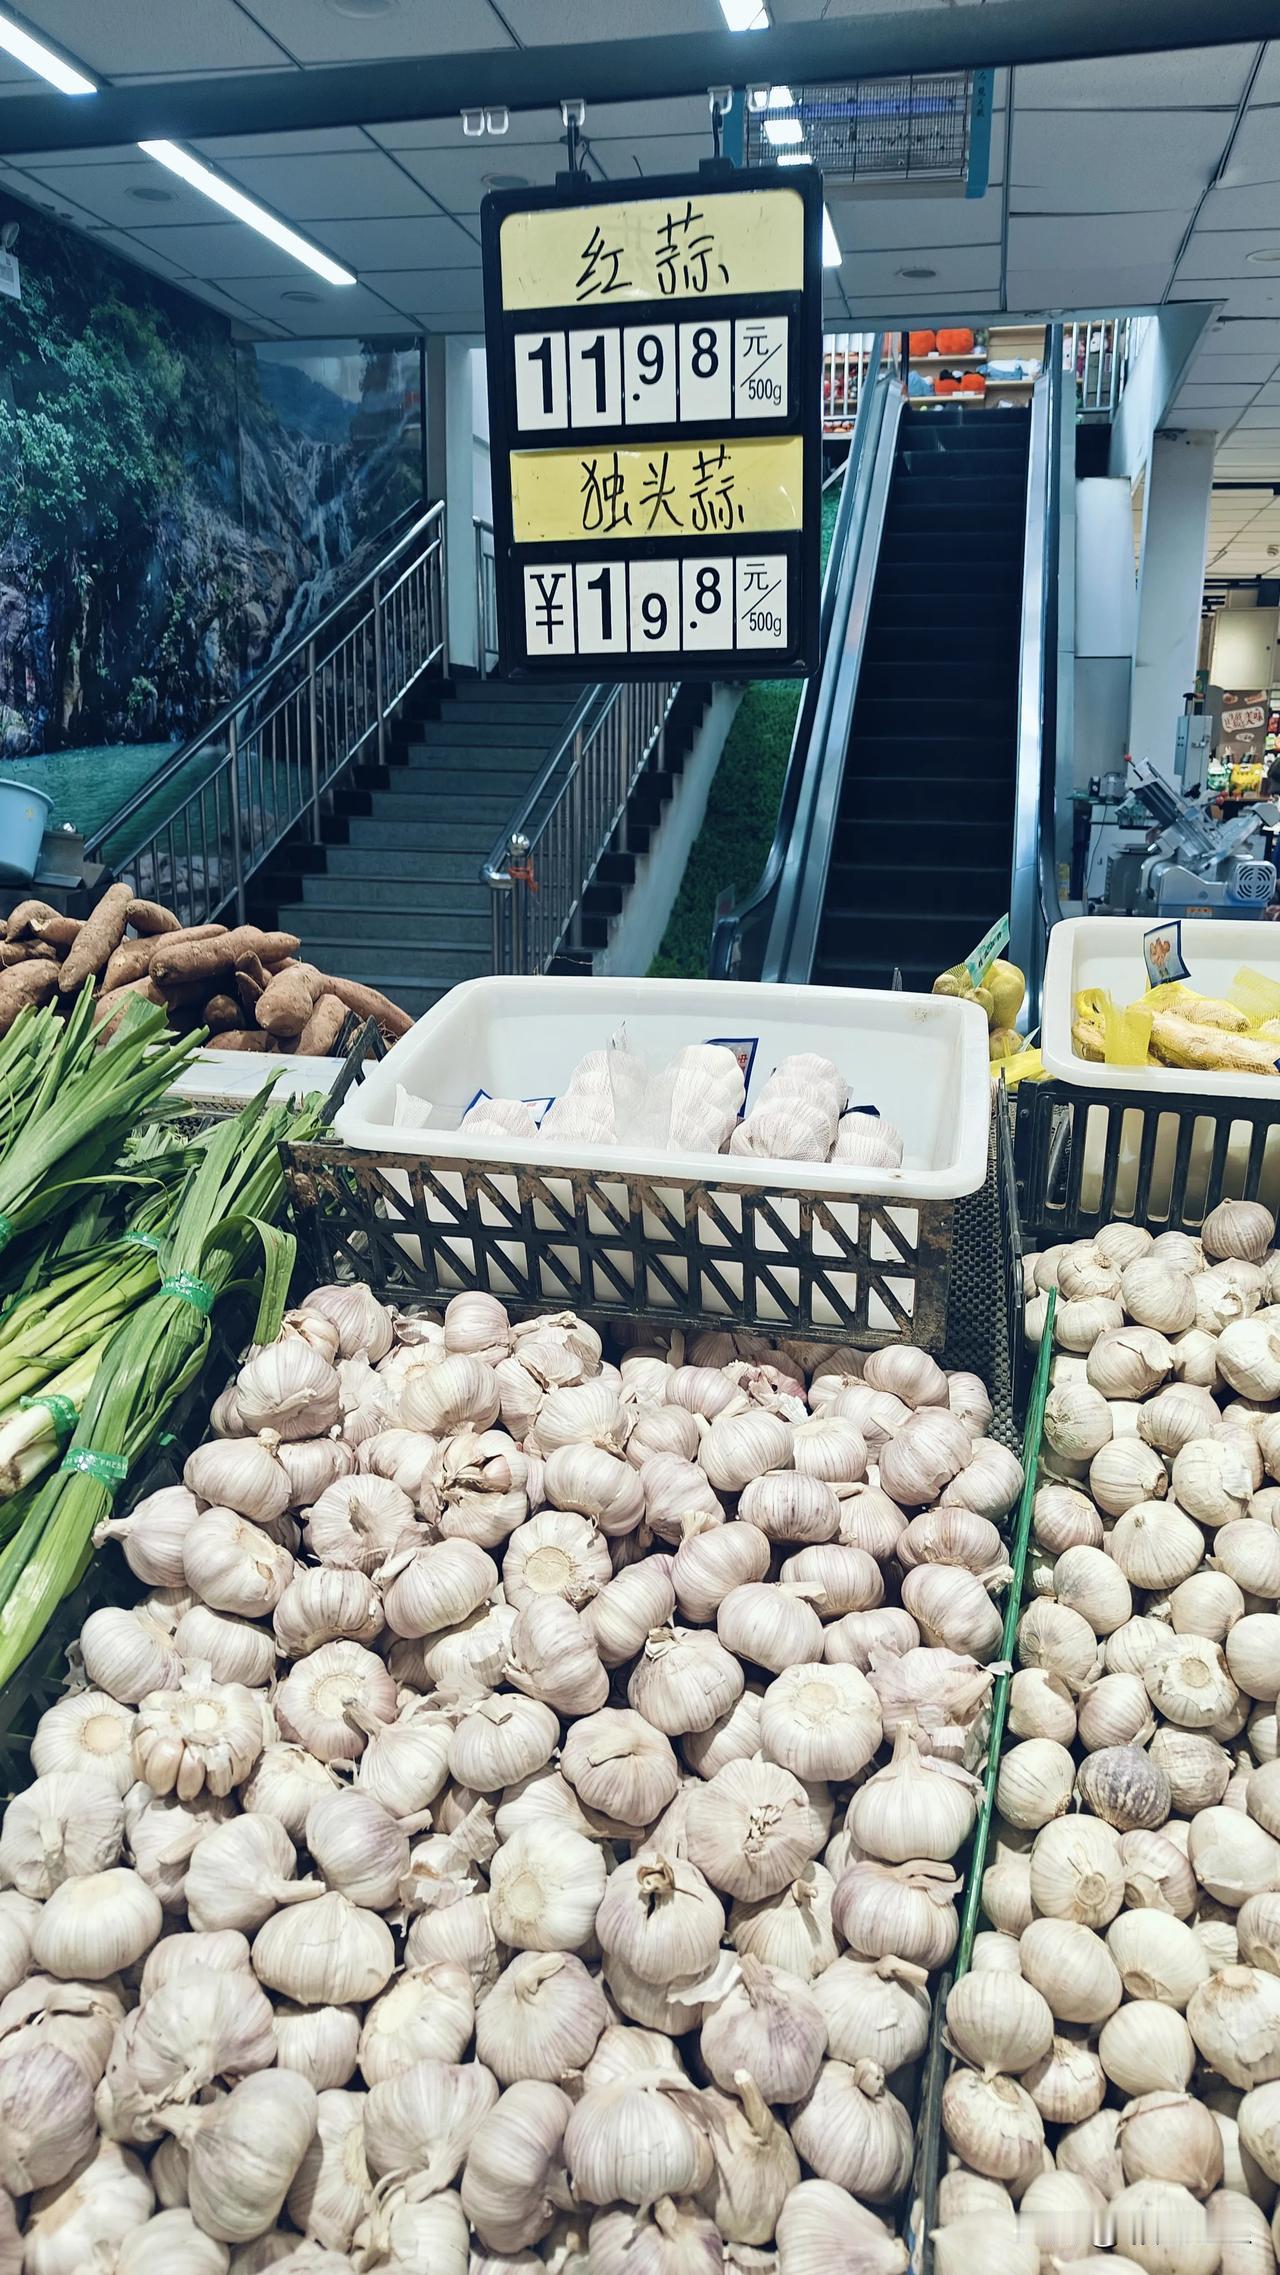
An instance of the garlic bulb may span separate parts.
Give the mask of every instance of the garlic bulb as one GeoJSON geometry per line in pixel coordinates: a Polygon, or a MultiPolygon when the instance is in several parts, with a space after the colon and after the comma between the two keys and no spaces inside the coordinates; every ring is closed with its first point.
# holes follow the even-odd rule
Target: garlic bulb
{"type": "Polygon", "coordinates": [[[1190,1994],[1186,2006],[1186,2018],[1195,2044],[1206,2061],[1232,2084],[1246,2091],[1280,2077],[1280,1978],[1268,1969],[1233,1965],[1212,1973],[1207,1971],[1190,1994]]]}
{"type": "Polygon", "coordinates": [[[482,2241],[493,2251],[507,2253],[521,2250],[548,2232],[556,2213],[558,2160],[572,2104],[555,2084],[525,2079],[507,2088],[479,2122],[471,2137],[461,2183],[462,2208],[482,2241]]]}
{"type": "Polygon", "coordinates": [[[194,1851],[186,1878],[185,1900],[192,1927],[201,1933],[233,1928],[246,1933],[259,1927],[281,1906],[322,1895],[321,1882],[296,1880],[297,1862],[292,1841],[281,1823],[274,1816],[246,1814],[212,1826],[194,1851]]]}
{"type": "Polygon", "coordinates": [[[136,1502],[127,1517],[106,1519],[95,1528],[93,1537],[96,1546],[108,1539],[119,1539],[129,1568],[147,1587],[171,1587],[183,1584],[183,1544],[200,1507],[195,1495],[183,1485],[163,1488],[136,1502]]]}
{"type": "Polygon", "coordinates": [[[422,2058],[453,2062],[460,2060],[469,2043],[475,2023],[475,1994],[469,1973],[459,1963],[441,1960],[425,1966],[406,1968],[370,2006],[359,2034],[359,2067],[368,2086],[399,2074],[422,2058]]]}
{"type": "Polygon", "coordinates": [[[159,1934],[162,1915],[157,1897],[136,1872],[120,1866],[66,1880],[51,1890],[32,1932],[32,1956],[39,1967],[60,1978],[100,1981],[140,1959],[159,1934]]]}
{"type": "Polygon", "coordinates": [[[804,1981],[744,1955],[740,1962],[740,1979],[724,1998],[710,2007],[701,2027],[700,2050],[709,2073],[726,2093],[738,2092],[737,2077],[747,2072],[767,2102],[788,2103],[800,2100],[814,2084],[827,2047],[827,2030],[819,1998],[804,1981]]]}
{"type": "Polygon", "coordinates": [[[710,2184],[713,2171],[711,2151],[695,2097],[669,2079],[655,2075],[587,2089],[570,2116],[564,2138],[564,2159],[579,2201],[603,2205],[618,2201],[643,2207],[664,2198],[698,2194],[710,2184]]]}
{"type": "Polygon", "coordinates": [[[1022,2074],[1021,2082],[1046,2123],[1081,2127],[1100,2109],[1106,2090],[1106,2078],[1095,2051],[1080,2039],[1055,2032],[1049,2052],[1022,2074]]]}
{"type": "Polygon", "coordinates": [[[1077,1714],[1070,1692],[1060,1678],[1040,1668],[1020,1669],[1013,1675],[1009,1691],[1008,1728],[1017,1737],[1051,1739],[1068,1746],[1077,1734],[1077,1714]]]}
{"type": "Polygon", "coordinates": [[[652,1553],[638,1563],[625,1566],[582,1608],[582,1623],[606,1669],[615,1667],[638,1654],[651,1630],[667,1625],[675,1611],[674,1559],[652,1553]]]}
{"type": "Polygon", "coordinates": [[[272,1635],[255,1622],[217,1613],[198,1601],[184,1611],[173,1634],[182,1662],[190,1667],[205,1666],[216,1683],[240,1685],[255,1692],[266,1686],[274,1673],[277,1653],[272,1635]]]}
{"type": "Polygon", "coordinates": [[[1153,1734],[1154,1722],[1146,1687],[1137,1674],[1117,1671],[1104,1675],[1081,1694],[1078,1719],[1078,1736],[1086,1752],[1117,1746],[1141,1745],[1153,1734]]]}
{"type": "Polygon", "coordinates": [[[740,1663],[714,1636],[669,1626],[651,1632],[628,1680],[627,1695],[631,1707],[668,1736],[705,1730],[727,1713],[744,1691],[745,1679],[740,1663]]]}
{"type": "Polygon", "coordinates": [[[324,1645],[296,1663],[275,1692],[274,1709],[281,1733],[325,1762],[358,1759],[365,1746],[367,1724],[393,1720],[396,1713],[396,1686],[383,1660],[357,1643],[337,1640],[324,1645]]]}
{"type": "Polygon", "coordinates": [[[301,1336],[287,1336],[258,1350],[240,1370],[235,1387],[239,1420],[249,1434],[271,1429],[280,1440],[322,1437],[341,1417],[340,1385],[336,1369],[329,1359],[301,1336]]]}
{"type": "Polygon", "coordinates": [[[279,1434],[269,1430],[259,1435],[217,1440],[196,1449],[189,1457],[183,1471],[183,1485],[204,1502],[228,1508],[256,1523],[271,1524],[285,1513],[292,1497],[290,1478],[274,1452],[279,1434]]]}
{"type": "Polygon", "coordinates": [[[183,1550],[183,1578],[203,1603],[216,1610],[254,1620],[273,1612],[295,1573],[294,1557],[271,1540],[264,1530],[229,1511],[215,1508],[206,1510],[186,1535],[183,1550]]]}
{"type": "Polygon", "coordinates": [[[374,1582],[367,1574],[354,1568],[318,1566],[294,1571],[273,1607],[272,1628],[279,1648],[295,1659],[304,1657],[329,1641],[346,1640],[367,1644],[374,1641],[383,1625],[382,1601],[374,1582]]]}
{"type": "Polygon", "coordinates": [[[834,1485],[857,1482],[865,1477],[868,1461],[868,1446],[854,1423],[847,1418],[819,1413],[796,1425],[792,1430],[791,1445],[793,1466],[798,1473],[822,1479],[834,1485]]]}
{"type": "Polygon", "coordinates": [[[984,1586],[972,1573],[959,1567],[936,1564],[919,1566],[905,1574],[901,1590],[904,1607],[918,1623],[925,1641],[985,1662],[995,1657],[1002,1633],[1002,1621],[984,1586]]]}
{"type": "Polygon", "coordinates": [[[56,1773],[40,1778],[10,1801],[0,1826],[0,1878],[24,1896],[42,1901],[66,1880],[110,1869],[120,1857],[126,1813],[112,1784],[88,1771],[56,1773]]]}
{"type": "Polygon", "coordinates": [[[517,1615],[511,1637],[511,1656],[507,1664],[507,1678],[515,1687],[559,1713],[575,1715],[592,1713],[602,1707],[608,1695],[608,1678],[579,1615],[563,1597],[534,1595],[517,1615]]]}
{"type": "Polygon", "coordinates": [[[344,2087],[356,2071],[360,2031],[360,2014],[353,2008],[330,2006],[312,2008],[279,2001],[274,2010],[272,2020],[277,2066],[302,2074],[318,2093],[344,2087]]]}
{"type": "Polygon", "coordinates": [[[306,1819],[305,1840],[316,1868],[330,1887],[349,1897],[352,1902],[376,1910],[393,1908],[410,1861],[407,1832],[373,1795],[359,1790],[339,1790],[321,1796],[313,1805],[306,1819]]]}
{"type": "Polygon", "coordinates": [[[1129,1999],[1104,2022],[1098,2038],[1098,2055],[1108,2079],[1124,2094],[1131,2097],[1153,2092],[1172,2084],[1176,2091],[1186,2087],[1195,2064],[1195,2047],[1185,2019],[1175,2008],[1159,2001],[1129,1999]]]}
{"type": "Polygon", "coordinates": [[[1066,1747],[1053,1740],[1032,1738],[1007,1750],[1000,1762],[996,1791],[997,1808],[1008,1823],[1023,1829],[1037,1830],[1063,1814],[1070,1804],[1075,1776],[1075,1764],[1066,1747]]]}
{"type": "Polygon", "coordinates": [[[1107,1398],[1124,1399],[1144,1398],[1157,1389],[1173,1370],[1174,1358],[1172,1347],[1165,1335],[1148,1326],[1117,1326],[1100,1335],[1088,1350],[1087,1381],[1107,1398]]]}
{"type": "Polygon", "coordinates": [[[1184,1729],[1203,1730],[1215,1724],[1235,1706],[1239,1693],[1231,1677],[1221,1648],[1195,1635],[1171,1635],[1166,1651],[1142,1671],[1154,1706],[1169,1721],[1184,1729]]]}
{"type": "Polygon", "coordinates": [[[961,2056],[989,2075],[1000,2073],[1019,2075],[1049,2055],[1054,2034],[1054,2017],[1046,2000],[1027,1981],[999,1973],[970,1973],[953,1985],[945,2004],[948,2039],[961,2056]]]}
{"type": "Polygon", "coordinates": [[[546,1951],[578,1949],[589,1937],[605,1888],[605,1865],[599,1846],[569,1829],[528,1827],[504,1842],[493,1858],[490,1879],[490,1900],[494,1930],[499,1939],[519,1949],[546,1951]]]}
{"type": "Polygon", "coordinates": [[[1280,2090],[1274,2081],[1269,2081],[1250,2090],[1241,2102],[1237,2114],[1241,2146],[1272,2181],[1280,2180],[1280,2090]]]}
{"type": "Polygon", "coordinates": [[[782,1585],[748,1581],[729,1591],[716,1610],[716,1631],[722,1645],[737,1658],[749,1660],[776,1673],[797,1663],[820,1661],[823,1648],[822,1627],[816,1613],[802,1595],[782,1585]]]}
{"type": "Polygon", "coordinates": [[[1046,1824],[1038,1833],[1030,1853],[1030,1900],[1043,1917],[1072,1921],[1092,1929],[1104,1926],[1115,1917],[1124,1898],[1123,1858],[1120,1838],[1109,1825],[1084,1817],[1063,1817],[1046,1824]]]}
{"type": "Polygon", "coordinates": [[[80,1630],[80,1651],[88,1683],[124,1704],[137,1705],[148,1693],[175,1685],[182,1674],[182,1660],[160,1628],[145,1615],[108,1605],[90,1614],[80,1630]]]}
{"type": "Polygon", "coordinates": [[[1210,1965],[1192,1930],[1184,1924],[1161,1910],[1141,1909],[1121,1913],[1107,1931],[1107,1946],[1119,1970],[1128,1998],[1138,2001],[1157,2001],[1183,2011],[1199,1985],[1209,1980],[1210,1965]]]}
{"type": "Polygon", "coordinates": [[[1258,1262],[1266,1255],[1275,1238],[1275,1219],[1268,1210],[1255,1201],[1228,1200],[1220,1203],[1206,1215],[1200,1233],[1205,1253],[1214,1258],[1237,1258],[1258,1262]]]}
{"type": "Polygon", "coordinates": [[[252,1945],[253,1969],[263,1983],[301,2005],[361,2005],[383,1989],[395,1968],[395,1951],[390,1931],[379,1915],[363,1909],[333,1890],[315,1899],[276,1912],[259,1930],[252,1945]]]}
{"type": "Polygon", "coordinates": [[[895,1956],[933,1970],[946,1962],[955,1946],[959,1924],[954,1902],[960,1885],[948,1866],[915,1862],[898,1868],[870,1860],[853,1864],[839,1877],[832,1898],[832,1919],[852,1954],[867,1960],[895,1956]]]}
{"type": "Polygon", "coordinates": [[[958,1765],[921,1754],[908,1727],[903,1724],[895,1736],[892,1760],[857,1789],[849,1805],[847,1825],[864,1853],[896,1864],[918,1859],[942,1861],[954,1856],[973,1826],[977,1810],[978,1781],[958,1765]]]}
{"type": "Polygon", "coordinates": [[[730,1763],[690,1792],[685,1823],[686,1852],[715,1888],[740,1898],[754,1900],[779,1893],[819,1851],[826,1833],[823,1819],[804,1785],[790,1773],[758,1756],[730,1763]]]}
{"type": "Polygon", "coordinates": [[[171,2109],[164,2122],[188,2152],[187,2188],[193,2217],[203,2232],[225,2242],[248,2241],[274,2223],[316,2128],[318,2103],[314,2090],[295,2072],[272,2070],[243,2079],[224,2099],[205,2108],[171,2109]]]}
{"type": "Polygon", "coordinates": [[[565,2079],[586,2067],[605,2028],[608,2010],[597,1979],[568,1952],[518,1952],[480,2003],[475,2025],[478,2057],[506,2085],[523,2078],[565,2079]]]}
{"type": "Polygon", "coordinates": [[[1169,1482],[1161,1454],[1137,1437],[1116,1437],[1091,1459],[1088,1475],[1090,1495],[1104,1514],[1118,1517],[1135,1504],[1164,1496],[1169,1482]]]}
{"type": "Polygon", "coordinates": [[[540,1701],[504,1692],[481,1698],[462,1712],[449,1744],[449,1771],[457,1783],[480,1792],[496,1791],[533,1774],[548,1762],[559,1740],[559,1724],[553,1711],[540,1701]]]}
{"type": "Polygon", "coordinates": [[[729,1937],[738,1951],[809,1982],[830,1971],[838,1953],[832,1925],[833,1876],[820,1864],[810,1861],[778,1895],[754,1901],[735,1900],[730,1912],[729,1937]]]}
{"type": "Polygon", "coordinates": [[[830,2268],[848,2269],[848,2275],[901,2275],[907,2264],[905,2245],[889,2236],[882,2224],[845,2189],[823,2180],[811,2180],[792,2189],[777,2219],[779,2275],[827,2275],[830,2268]]]}
{"type": "Polygon", "coordinates": [[[766,1758],[804,1779],[847,1781],[857,1776],[874,1756],[882,1736],[881,1708],[871,1683],[851,1665],[811,1667],[795,1666],[780,1673],[765,1691],[759,1710],[760,1748],[766,1758]]]}
{"type": "Polygon", "coordinates": [[[1077,1791],[1086,1808],[1121,1832],[1139,1829],[1155,1830],[1167,1820],[1171,1807],[1171,1791],[1166,1773],[1137,1744],[1104,1747],[1089,1754],[1078,1771],[1077,1791]]]}
{"type": "Polygon", "coordinates": [[[715,1963],[724,1926],[724,1912],[718,1898],[699,1870],[685,1859],[672,1859],[648,1849],[610,1874],[595,1922],[595,1932],[604,1952],[619,1955],[635,1975],[655,1985],[707,1975],[715,1963]]]}
{"type": "Polygon", "coordinates": [[[1028,2092],[1010,2076],[981,2077],[976,2071],[960,2069],[953,2072],[942,2089],[942,2123],[947,2138],[969,2167],[1020,2192],[1040,2168],[1044,2139],[1043,2121],[1028,2092]]]}
{"type": "Polygon", "coordinates": [[[92,2083],[74,2059],[54,2045],[28,2046],[6,2057],[0,2044],[0,2186],[16,2197],[59,2182],[92,2153],[97,2136],[92,2083]]]}
{"type": "Polygon", "coordinates": [[[749,2071],[738,2072],[733,2095],[708,2089],[703,2104],[711,2119],[709,2134],[715,2168],[713,2180],[701,2198],[714,2217],[712,2269],[725,2257],[724,2243],[766,2244],[774,2237],[779,2213],[799,2179],[800,2167],[787,2130],[771,2113],[749,2071]]]}
{"type": "Polygon", "coordinates": [[[394,1333],[393,1315],[361,1281],[315,1288],[303,1301],[303,1312],[309,1319],[317,1315],[328,1323],[336,1336],[335,1355],[345,1359],[361,1357],[376,1363],[391,1349],[394,1333]]]}
{"type": "Polygon", "coordinates": [[[1104,1942],[1093,1930],[1071,1919],[1047,1918],[1033,1919],[1021,1934],[1020,1953],[1024,1977],[1045,1995],[1057,2020],[1095,2026],[1105,2021],[1120,2003],[1122,1992],[1121,1978],[1104,1942]]]}
{"type": "Polygon", "coordinates": [[[565,1739],[561,1755],[562,1772],[586,1806],[624,1824],[648,1826],[674,1798],[679,1786],[679,1769],[668,1738],[642,1716],[631,1710],[607,1709],[574,1722],[565,1739]]]}
{"type": "Polygon", "coordinates": [[[801,2155],[818,2175],[873,2203],[891,2201],[905,2186],[911,2165],[912,2127],[906,2109],[887,2088],[879,2065],[865,2061],[851,2065],[829,2060],[822,2064],[813,2088],[791,2115],[791,2133],[801,2155]]]}

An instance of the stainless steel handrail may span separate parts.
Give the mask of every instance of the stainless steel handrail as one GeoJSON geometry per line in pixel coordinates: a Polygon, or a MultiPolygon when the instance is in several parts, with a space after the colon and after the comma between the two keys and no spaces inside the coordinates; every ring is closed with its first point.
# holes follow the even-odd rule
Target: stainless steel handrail
{"type": "Polygon", "coordinates": [[[565,733],[480,871],[490,890],[494,972],[533,973],[545,971],[573,931],[603,856],[611,848],[625,850],[626,809],[635,783],[661,741],[678,686],[664,680],[590,689],[577,707],[565,733]]]}
{"type": "Polygon", "coordinates": [[[1060,326],[1050,327],[1044,368],[1032,394],[1025,520],[1010,903],[1010,957],[1026,973],[1028,1028],[1038,1025],[1046,930],[1058,915],[1053,823],[1056,746],[1057,616],[1061,421],[1064,369],[1060,326]]]}
{"type": "Polygon", "coordinates": [[[385,762],[389,721],[415,681],[448,651],[444,505],[440,503],[415,519],[361,582],[234,698],[97,830],[85,849],[92,855],[111,845],[113,864],[142,897],[164,900],[186,924],[210,921],[232,907],[243,922],[247,881],[304,817],[314,842],[320,839],[322,799],[356,757],[372,743],[385,762]],[[122,853],[118,842],[164,792],[195,768],[200,777],[157,823],[140,829],[122,853]]]}
{"type": "Polygon", "coordinates": [[[493,524],[478,516],[473,518],[475,557],[475,587],[477,638],[477,667],[481,677],[488,677],[498,662],[496,567],[493,524]]]}
{"type": "Polygon", "coordinates": [[[879,561],[880,546],[896,455],[899,424],[907,398],[905,370],[889,368],[876,390],[877,415],[869,422],[856,511],[837,592],[812,735],[795,821],[789,836],[761,973],[766,981],[807,982],[811,974],[824,905],[839,801],[879,561]]]}
{"type": "Polygon", "coordinates": [[[1071,373],[1081,415],[1114,416],[1127,379],[1132,320],[1126,316],[1069,323],[1061,333],[1058,354],[1071,373]]]}
{"type": "Polygon", "coordinates": [[[758,883],[733,912],[717,921],[712,938],[709,969],[711,978],[760,978],[765,948],[811,761],[816,765],[835,683],[835,662],[840,650],[857,561],[864,539],[871,477],[892,378],[891,368],[884,358],[885,335],[874,336],[868,368],[877,372],[876,382],[862,391],[849,452],[843,470],[841,495],[822,592],[818,669],[808,680],[797,716],[771,849],[758,883]]]}

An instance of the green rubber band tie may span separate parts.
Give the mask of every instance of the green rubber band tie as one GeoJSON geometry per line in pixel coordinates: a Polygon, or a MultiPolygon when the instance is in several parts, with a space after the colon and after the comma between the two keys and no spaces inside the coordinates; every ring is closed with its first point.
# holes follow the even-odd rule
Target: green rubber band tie
{"type": "Polygon", "coordinates": [[[216,1292],[211,1286],[192,1274],[184,1272],[161,1282],[159,1293],[187,1303],[205,1318],[210,1314],[216,1299],[216,1292]]]}
{"type": "Polygon", "coordinates": [[[19,1403],[20,1409],[27,1410],[42,1406],[48,1409],[52,1417],[57,1435],[61,1438],[68,1438],[73,1434],[78,1418],[78,1411],[73,1401],[57,1393],[21,1397],[19,1403]]]}
{"type": "Polygon", "coordinates": [[[88,1448],[73,1448],[64,1457],[60,1466],[62,1471],[88,1475],[113,1495],[127,1475],[128,1462],[121,1456],[88,1448]]]}
{"type": "Polygon", "coordinates": [[[154,1253],[159,1253],[161,1243],[158,1237],[139,1231],[129,1230],[123,1236],[124,1244],[135,1245],[154,1253]]]}

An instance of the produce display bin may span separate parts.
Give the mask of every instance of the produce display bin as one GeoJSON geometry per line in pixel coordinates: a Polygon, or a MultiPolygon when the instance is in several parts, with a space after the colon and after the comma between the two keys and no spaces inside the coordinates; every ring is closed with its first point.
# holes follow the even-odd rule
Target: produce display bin
{"type": "Polygon", "coordinates": [[[910,2190],[910,2213],[905,2236],[912,2275],[933,2275],[932,2231],[937,2226],[937,2188],[946,2160],[941,2128],[941,2095],[951,2062],[945,2039],[945,2005],[952,1984],[968,1970],[981,1912],[981,1888],[995,1807],[995,1792],[1008,1711],[1014,1643],[1021,1610],[1052,1353],[1052,1312],[1057,1297],[1051,1293],[1048,1318],[1033,1376],[1022,1442],[1023,1488],[1014,1519],[1009,1553],[1012,1575],[1007,1585],[1000,1659],[1006,1670],[997,1676],[992,1697],[983,1797],[971,1839],[959,1862],[965,1885],[955,1957],[930,1988],[933,2001],[930,2038],[922,2072],[916,2160],[910,2190]]]}
{"type": "Polygon", "coordinates": [[[393,1293],[442,1302],[463,1285],[486,1288],[521,1313],[568,1305],[603,1319],[654,1318],[876,1345],[910,1338],[938,1350],[949,1346],[948,1300],[966,1207],[978,1204],[991,1170],[990,1089],[981,1019],[972,1006],[934,997],[704,983],[542,980],[478,981],[456,989],[347,1094],[334,1115],[335,1144],[287,1149],[295,1210],[318,1267],[350,1270],[393,1293]],[[894,1175],[851,1167],[561,1144],[543,1160],[519,1141],[468,1138],[456,1125],[479,1090],[544,1097],[566,1083],[578,1059],[624,1025],[628,1044],[655,1066],[684,1043],[729,1039],[752,1061],[748,1101],[781,1056],[808,1049],[836,1058],[861,1099],[899,1126],[907,1143],[903,1171],[894,1175]]]}
{"type": "MultiPolygon", "coordinates": [[[[1075,1054],[1071,1033],[1074,1000],[1081,989],[1104,988],[1120,1007],[1136,1001],[1147,987],[1142,938],[1152,928],[1144,919],[1102,917],[1065,920],[1048,935],[1041,1052],[1048,1081],[1019,1087],[1018,1170],[1024,1225],[1032,1245],[1085,1237],[1113,1218],[1194,1232],[1210,1209],[1222,1198],[1256,1198],[1280,1208],[1280,1078],[1154,1066],[1130,1067],[1092,1063],[1075,1054]]],[[[1179,932],[1188,985],[1203,994],[1227,995],[1237,971],[1246,966],[1280,986],[1280,932],[1267,925],[1232,920],[1184,919],[1179,932]]]]}

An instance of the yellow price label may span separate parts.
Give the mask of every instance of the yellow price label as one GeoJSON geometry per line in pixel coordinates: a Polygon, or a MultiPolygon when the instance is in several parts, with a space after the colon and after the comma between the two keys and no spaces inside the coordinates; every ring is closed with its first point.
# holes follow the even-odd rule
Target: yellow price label
{"type": "Polygon", "coordinates": [[[793,437],[600,450],[513,452],[508,460],[514,541],[522,543],[725,535],[800,530],[803,517],[803,439],[793,437]]]}
{"type": "Polygon", "coordinates": [[[795,189],[779,188],[728,195],[689,195],[513,213],[502,221],[500,238],[503,305],[509,311],[572,305],[599,308],[639,301],[708,299],[736,293],[800,292],[804,283],[804,202],[795,189]]]}

